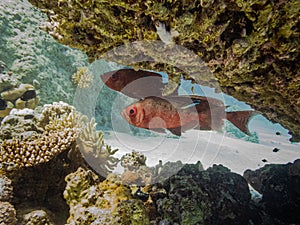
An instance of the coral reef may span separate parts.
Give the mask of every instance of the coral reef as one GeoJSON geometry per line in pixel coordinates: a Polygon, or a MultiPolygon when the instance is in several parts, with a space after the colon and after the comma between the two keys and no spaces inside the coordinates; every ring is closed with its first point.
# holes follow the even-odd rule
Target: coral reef
{"type": "Polygon", "coordinates": [[[218,166],[215,165],[205,171],[201,171],[198,164],[193,164],[189,165],[185,165],[177,174],[170,177],[161,184],[166,191],[166,195],[160,194],[155,196],[150,190],[150,195],[156,203],[158,216],[156,219],[158,224],[242,224],[246,224],[249,216],[248,214],[250,195],[247,183],[240,175],[230,172],[230,170],[220,165],[218,166]]]}
{"type": "Polygon", "coordinates": [[[8,115],[13,108],[21,109],[28,108],[32,109],[36,108],[39,103],[39,97],[37,96],[37,92],[34,86],[27,84],[20,83],[12,73],[6,73],[2,74],[1,72],[0,77],[1,77],[0,84],[0,118],[2,118],[8,115]]]}
{"type": "Polygon", "coordinates": [[[72,75],[72,80],[74,84],[81,88],[88,88],[93,81],[93,75],[88,73],[88,68],[86,67],[82,67],[77,69],[77,72],[72,75]]]}
{"type": "Polygon", "coordinates": [[[146,214],[145,208],[142,201],[137,199],[133,198],[129,187],[123,185],[117,175],[110,174],[104,182],[100,182],[96,174],[89,170],[85,170],[80,168],[75,172],[70,174],[66,177],[67,185],[64,192],[64,196],[70,208],[70,216],[67,224],[71,225],[78,224],[99,224],[103,225],[108,224],[112,225],[113,224],[131,225],[150,224],[146,214]]]}
{"type": "Polygon", "coordinates": [[[33,211],[24,215],[22,222],[22,225],[54,225],[51,221],[51,220],[47,214],[44,210],[37,210],[33,211]]]}
{"type": "Polygon", "coordinates": [[[300,161],[298,158],[294,163],[282,164],[272,164],[266,165],[259,169],[254,171],[248,170],[244,172],[244,176],[247,180],[258,192],[262,194],[262,198],[260,204],[262,209],[273,218],[278,219],[284,222],[289,224],[298,223],[300,220],[299,212],[300,208],[300,204],[298,200],[300,197],[300,161]]]}
{"type": "Polygon", "coordinates": [[[118,149],[112,149],[111,146],[105,144],[103,138],[103,133],[96,130],[96,124],[93,117],[90,122],[85,125],[79,134],[76,140],[78,147],[84,158],[87,162],[93,169],[97,171],[97,173],[105,177],[118,165],[119,160],[113,156],[118,149]]]}
{"type": "Polygon", "coordinates": [[[1,174],[2,171],[0,171],[0,202],[8,202],[12,200],[13,196],[13,189],[11,180],[7,178],[4,174],[1,174]]]}
{"type": "MultiPolygon", "coordinates": [[[[0,30],[1,34],[0,41],[0,60],[5,66],[0,74],[2,79],[2,74],[8,74],[12,73],[14,77],[19,83],[30,84],[36,87],[39,86],[39,96],[41,100],[41,105],[61,100],[71,104],[74,96],[75,88],[71,80],[72,74],[76,72],[77,68],[86,66],[88,64],[86,55],[77,50],[59,44],[49,35],[39,29],[41,22],[46,19],[45,15],[38,11],[26,0],[19,0],[15,1],[0,1],[0,30]]],[[[0,91],[2,92],[1,84],[0,91]]]]}
{"type": "Polygon", "coordinates": [[[0,200],[0,210],[1,214],[0,215],[0,224],[7,225],[13,225],[17,224],[16,211],[13,206],[8,202],[1,202],[0,200]]]}
{"type": "Polygon", "coordinates": [[[107,173],[115,167],[118,160],[112,156],[116,151],[104,144],[102,132],[94,130],[96,125],[93,118],[89,123],[87,117],[76,111],[74,107],[62,102],[54,102],[56,103],[44,105],[40,112],[36,110],[26,109],[21,110],[13,109],[9,116],[5,117],[1,125],[0,159],[1,171],[4,171],[11,180],[13,188],[13,199],[11,196],[10,182],[6,178],[0,179],[1,196],[0,201],[7,201],[12,202],[15,206],[18,220],[25,224],[42,224],[49,223],[61,224],[66,221],[68,214],[68,209],[62,195],[64,189],[66,185],[64,178],[70,173],[74,171],[80,166],[87,168],[95,165],[88,165],[89,161],[97,162],[99,168],[106,168],[105,173],[107,173]],[[44,208],[47,215],[43,212],[37,210],[44,208]]]}
{"type": "MultiPolygon", "coordinates": [[[[44,27],[58,42],[83,50],[89,57],[90,61],[100,58],[109,50],[127,43],[138,40],[162,40],[166,42],[172,42],[190,50],[204,61],[214,75],[208,77],[198,68],[199,64],[193,65],[192,59],[183,61],[187,61],[185,77],[216,87],[220,86],[222,91],[238,99],[247,103],[273,121],[278,122],[288,129],[294,136],[294,140],[298,140],[300,135],[299,103],[299,42],[300,28],[299,12],[300,4],[298,0],[284,1],[266,1],[251,0],[234,2],[229,0],[217,1],[124,1],[103,1],[97,2],[90,0],[85,2],[72,0],[47,1],[29,0],[32,4],[46,12],[50,22],[44,27]],[[197,74],[191,76],[196,70],[197,74]]],[[[136,66],[167,72],[173,81],[179,81],[180,71],[158,56],[158,51],[176,58],[187,54],[173,49],[172,54],[167,51],[169,46],[148,48],[147,52],[137,48],[118,48],[109,58],[121,62],[137,62],[139,58],[147,58],[146,62],[136,66]],[[156,63],[148,63],[154,60],[156,63]]]]}

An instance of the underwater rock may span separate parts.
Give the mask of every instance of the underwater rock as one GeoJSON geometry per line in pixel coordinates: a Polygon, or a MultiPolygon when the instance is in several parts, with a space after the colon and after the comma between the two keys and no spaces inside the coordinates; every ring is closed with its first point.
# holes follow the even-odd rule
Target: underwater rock
{"type": "Polygon", "coordinates": [[[2,172],[1,170],[0,172],[0,202],[10,202],[12,200],[13,196],[13,189],[11,180],[6,177],[2,172]]]}
{"type": "Polygon", "coordinates": [[[121,165],[124,169],[124,171],[121,176],[122,181],[124,184],[139,185],[137,186],[143,185],[141,186],[149,185],[152,181],[152,173],[151,169],[146,166],[146,156],[136,151],[132,151],[131,153],[128,153],[121,157],[121,165]]]}
{"type": "Polygon", "coordinates": [[[299,159],[294,162],[286,164],[270,164],[263,167],[254,171],[246,170],[243,175],[248,182],[259,192],[262,194],[261,206],[271,217],[276,218],[288,224],[293,223],[297,223],[300,221],[300,217],[299,213],[300,209],[300,205],[299,201],[300,197],[300,161],[299,159]]]}
{"type": "MultiPolygon", "coordinates": [[[[77,50],[59,44],[48,34],[40,30],[41,22],[46,20],[46,16],[37,10],[26,0],[19,0],[15,1],[0,1],[0,30],[1,34],[0,39],[0,59],[6,66],[3,72],[12,73],[19,82],[33,85],[34,83],[38,82],[40,87],[39,91],[39,95],[42,105],[63,99],[65,102],[72,103],[76,86],[72,85],[71,77],[76,71],[78,67],[83,67],[88,64],[86,55],[77,50]]],[[[2,88],[0,83],[0,90],[2,93],[2,88]]]]}
{"type": "Polygon", "coordinates": [[[90,170],[84,170],[83,168],[79,168],[76,172],[70,174],[66,177],[67,185],[64,192],[64,196],[70,208],[70,216],[67,224],[72,225],[92,224],[111,225],[116,224],[131,225],[150,224],[146,214],[145,208],[142,201],[134,198],[129,187],[122,184],[120,178],[116,175],[110,174],[105,181],[100,182],[99,177],[90,170]]]}
{"type": "MultiPolygon", "coordinates": [[[[199,83],[217,88],[241,101],[245,102],[263,114],[273,122],[277,122],[289,129],[295,140],[299,140],[300,134],[300,120],[299,115],[300,109],[299,82],[300,78],[299,47],[299,14],[300,4],[298,0],[272,2],[255,0],[237,1],[224,0],[220,1],[144,1],[126,2],[117,0],[96,2],[91,0],[83,2],[75,0],[49,1],[29,0],[32,4],[46,12],[49,18],[48,24],[43,28],[59,42],[82,50],[87,53],[90,61],[100,58],[109,50],[133,41],[160,40],[162,24],[165,28],[165,32],[171,37],[168,41],[187,48],[202,59],[212,72],[211,76],[205,77],[203,73],[199,72],[199,65],[187,64],[187,71],[181,71],[161,60],[157,53],[166,49],[162,48],[152,48],[148,49],[146,62],[138,63],[136,67],[166,72],[174,82],[179,82],[181,74],[199,83]],[[176,31],[177,36],[171,35],[172,31],[176,31]],[[193,75],[196,70],[197,74],[193,75]]],[[[144,54],[143,49],[128,49],[112,51],[110,59],[122,64],[135,63],[144,54]]],[[[173,57],[181,57],[180,52],[172,53],[173,57]]]]}
{"type": "Polygon", "coordinates": [[[13,225],[17,224],[16,211],[13,206],[13,205],[8,202],[1,202],[0,200],[0,213],[1,211],[0,218],[0,224],[7,225],[13,225]]]}
{"type": "Polygon", "coordinates": [[[43,210],[36,210],[34,211],[33,211],[24,215],[23,219],[21,224],[24,225],[54,225],[51,221],[49,217],[45,211],[43,210]]]}
{"type": "Polygon", "coordinates": [[[230,172],[230,170],[220,165],[212,167],[204,171],[199,170],[199,164],[185,165],[177,174],[172,176],[161,184],[166,191],[166,195],[158,195],[153,198],[157,205],[157,211],[159,216],[157,219],[157,224],[180,224],[184,225],[197,224],[226,224],[230,225],[234,224],[238,225],[243,224],[247,224],[249,216],[248,213],[249,207],[250,195],[247,183],[241,175],[230,172]]]}
{"type": "Polygon", "coordinates": [[[7,139],[12,139],[12,138],[25,140],[33,136],[43,133],[45,131],[40,127],[38,126],[39,114],[35,111],[31,109],[24,109],[20,110],[16,109],[13,109],[8,116],[7,116],[2,120],[1,124],[0,135],[0,139],[4,140],[7,139]]]}

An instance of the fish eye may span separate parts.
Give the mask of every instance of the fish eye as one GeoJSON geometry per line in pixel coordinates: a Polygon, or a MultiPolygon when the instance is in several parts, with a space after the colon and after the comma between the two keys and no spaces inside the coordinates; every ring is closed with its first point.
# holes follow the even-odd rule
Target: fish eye
{"type": "Polygon", "coordinates": [[[136,107],[134,107],[130,109],[129,112],[129,116],[135,116],[137,112],[137,111],[136,107]]]}
{"type": "Polygon", "coordinates": [[[118,78],[118,74],[114,73],[114,75],[113,73],[111,77],[113,80],[117,80],[118,78]]]}

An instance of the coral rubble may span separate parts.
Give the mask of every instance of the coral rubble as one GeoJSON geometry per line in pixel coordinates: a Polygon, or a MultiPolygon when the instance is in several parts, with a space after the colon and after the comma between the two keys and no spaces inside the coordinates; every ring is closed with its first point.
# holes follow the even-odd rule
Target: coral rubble
{"type": "MultiPolygon", "coordinates": [[[[175,43],[188,49],[203,60],[212,72],[211,80],[205,78],[205,74],[201,73],[196,76],[187,76],[193,73],[194,64],[187,65],[184,77],[193,79],[198,82],[205,81],[212,86],[216,87],[220,86],[222,91],[238,99],[247,103],[273,121],[278,122],[290,130],[296,141],[300,134],[299,69],[300,65],[299,60],[299,14],[300,4],[298,0],[284,1],[260,1],[256,0],[236,1],[225,0],[219,1],[116,1],[80,1],[74,0],[48,1],[30,0],[31,3],[47,13],[50,22],[44,28],[59,42],[82,50],[88,54],[90,61],[100,58],[105,53],[117,47],[133,41],[142,40],[154,41],[159,40],[175,43]]],[[[118,48],[112,52],[114,61],[123,60],[123,62],[137,62],[140,57],[148,56],[146,61],[137,66],[167,72],[173,81],[178,81],[182,72],[177,70],[167,62],[156,57],[158,52],[164,52],[164,48],[153,48],[144,53],[136,49],[118,48]]],[[[179,56],[177,50],[171,54],[167,53],[169,59],[179,56]]]]}

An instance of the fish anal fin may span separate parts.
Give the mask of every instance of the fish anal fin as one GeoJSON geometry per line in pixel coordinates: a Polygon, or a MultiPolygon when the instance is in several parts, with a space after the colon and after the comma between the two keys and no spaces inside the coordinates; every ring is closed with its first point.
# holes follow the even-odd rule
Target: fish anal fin
{"type": "Polygon", "coordinates": [[[258,114],[254,111],[238,111],[234,112],[227,112],[226,115],[226,119],[229,121],[244,133],[249,135],[250,133],[247,126],[250,119],[255,115],[257,115],[258,114]]]}

